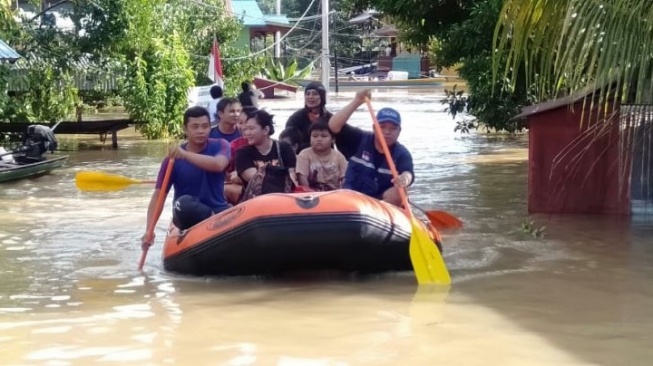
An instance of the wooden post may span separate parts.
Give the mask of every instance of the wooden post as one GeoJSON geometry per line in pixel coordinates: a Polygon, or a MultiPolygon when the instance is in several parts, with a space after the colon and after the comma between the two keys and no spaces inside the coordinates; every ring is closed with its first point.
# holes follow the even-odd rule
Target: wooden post
{"type": "Polygon", "coordinates": [[[83,107],[82,103],[79,103],[76,107],[76,121],[78,122],[82,122],[83,111],[83,107]]]}
{"type": "Polygon", "coordinates": [[[116,129],[112,129],[111,131],[112,137],[112,147],[113,149],[117,149],[118,147],[118,142],[117,131],[116,129]]]}

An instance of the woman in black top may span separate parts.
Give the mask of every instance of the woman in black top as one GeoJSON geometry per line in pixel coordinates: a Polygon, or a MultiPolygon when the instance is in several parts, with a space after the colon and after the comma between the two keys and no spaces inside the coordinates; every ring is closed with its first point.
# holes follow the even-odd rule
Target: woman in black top
{"type": "Polygon", "coordinates": [[[286,129],[294,129],[299,132],[300,138],[298,152],[310,146],[310,136],[309,129],[312,124],[320,119],[329,120],[332,115],[325,107],[326,101],[326,91],[323,85],[319,82],[312,82],[305,87],[305,92],[304,96],[305,106],[291,115],[286,124],[286,129]]]}
{"type": "Polygon", "coordinates": [[[261,194],[292,191],[293,185],[297,186],[297,180],[295,172],[296,156],[292,148],[288,143],[273,140],[270,136],[274,133],[273,116],[263,110],[259,110],[249,116],[243,128],[243,135],[248,141],[249,145],[242,147],[236,151],[236,171],[246,187],[243,197],[243,201],[261,194]]]}

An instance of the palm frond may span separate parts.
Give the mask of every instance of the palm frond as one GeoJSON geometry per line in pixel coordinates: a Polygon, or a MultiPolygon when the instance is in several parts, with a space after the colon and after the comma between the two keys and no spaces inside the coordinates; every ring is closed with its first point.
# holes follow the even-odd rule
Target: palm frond
{"type": "Polygon", "coordinates": [[[651,99],[653,85],[650,81],[653,67],[653,1],[647,0],[506,0],[495,33],[495,52],[494,73],[496,78],[502,77],[514,82],[514,73],[525,69],[528,84],[534,83],[540,98],[544,98],[577,92],[590,85],[596,85],[599,100],[604,102],[616,95],[623,102],[640,103],[651,99]],[[508,63],[502,65],[498,61],[507,56],[508,63]]]}

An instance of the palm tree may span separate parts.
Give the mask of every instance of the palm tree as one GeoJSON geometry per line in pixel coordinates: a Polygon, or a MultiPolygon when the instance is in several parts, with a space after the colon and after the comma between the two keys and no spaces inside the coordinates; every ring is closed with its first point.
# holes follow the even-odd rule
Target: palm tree
{"type": "Polygon", "coordinates": [[[547,98],[566,93],[573,93],[594,85],[604,101],[607,96],[615,95],[623,102],[638,103],[649,102],[653,85],[650,81],[653,69],[653,1],[649,0],[505,0],[500,19],[495,32],[495,45],[496,53],[494,67],[495,74],[511,78],[512,70],[525,70],[528,78],[527,85],[534,85],[540,97],[547,98]],[[509,59],[507,64],[502,65],[497,62],[503,56],[509,59]]]}

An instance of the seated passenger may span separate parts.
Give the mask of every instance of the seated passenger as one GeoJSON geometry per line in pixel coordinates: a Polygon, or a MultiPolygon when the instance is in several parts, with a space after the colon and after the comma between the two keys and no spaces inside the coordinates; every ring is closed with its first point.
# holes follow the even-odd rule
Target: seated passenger
{"type": "Polygon", "coordinates": [[[236,170],[245,187],[241,201],[245,201],[259,195],[269,193],[292,192],[297,183],[295,172],[296,156],[291,147],[288,143],[273,140],[270,136],[274,133],[273,116],[262,109],[249,116],[243,130],[244,137],[248,140],[249,145],[241,148],[236,152],[236,170]]]}
{"type": "Polygon", "coordinates": [[[327,97],[325,88],[320,82],[314,81],[307,85],[304,92],[304,107],[294,113],[288,118],[285,129],[293,129],[298,131],[299,135],[299,151],[310,146],[309,128],[311,124],[316,122],[321,118],[328,119],[333,115],[326,108],[327,97]]]}
{"type": "MultiPolygon", "coordinates": [[[[231,158],[230,163],[226,171],[227,174],[225,188],[225,195],[229,203],[234,204],[238,203],[244,189],[243,184],[236,171],[235,170],[235,161],[236,151],[242,147],[248,145],[247,139],[241,136],[231,142],[231,158]]],[[[236,126],[239,132],[242,136],[242,131],[248,117],[246,116],[253,114],[257,109],[251,106],[245,106],[240,113],[239,121],[236,126]]]]}
{"type": "Polygon", "coordinates": [[[293,128],[287,128],[281,132],[279,136],[279,140],[289,143],[296,155],[302,150],[299,149],[300,145],[300,135],[301,135],[299,131],[293,128]]]}
{"type": "Polygon", "coordinates": [[[318,191],[328,191],[341,189],[347,167],[347,162],[344,156],[339,152],[332,148],[334,139],[333,133],[330,130],[327,122],[322,121],[312,124],[309,130],[311,146],[301,151],[297,158],[297,176],[300,185],[318,191]]]}
{"type": "Polygon", "coordinates": [[[216,139],[221,138],[227,140],[229,143],[241,136],[240,132],[236,127],[240,118],[241,110],[242,109],[240,103],[236,98],[222,98],[217,105],[218,122],[216,126],[212,128],[209,137],[216,139]]]}

